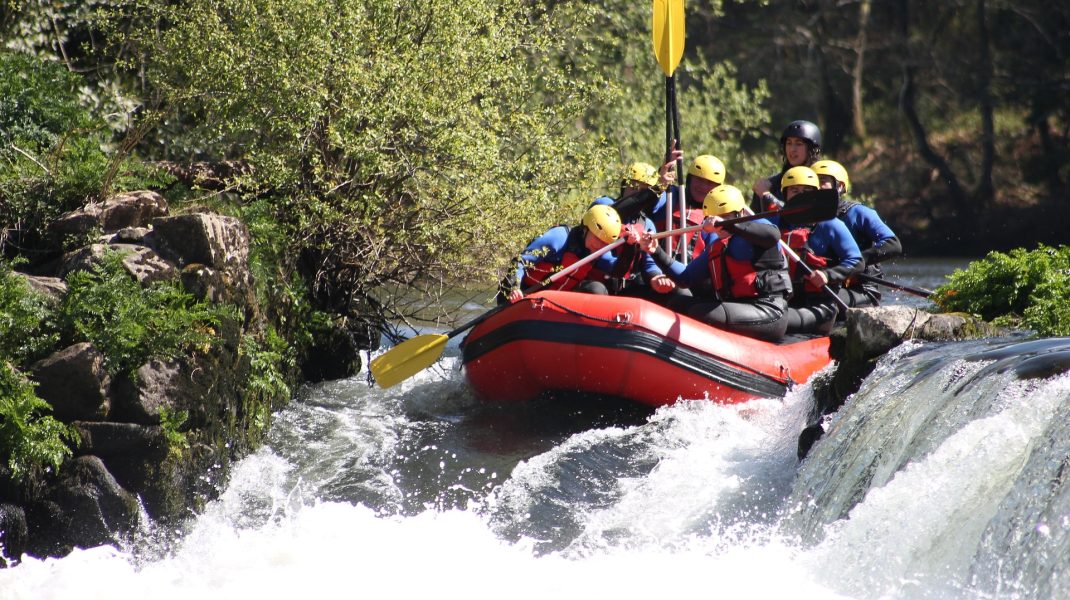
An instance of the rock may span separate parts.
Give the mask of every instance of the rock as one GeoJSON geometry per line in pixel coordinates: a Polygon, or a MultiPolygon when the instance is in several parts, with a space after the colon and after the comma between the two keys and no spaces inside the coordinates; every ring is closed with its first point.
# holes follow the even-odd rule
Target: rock
{"type": "Polygon", "coordinates": [[[135,530],[140,522],[138,501],[135,497],[120,486],[98,457],[81,456],[66,463],[57,483],[51,487],[43,500],[33,504],[27,512],[29,530],[35,546],[47,550],[49,554],[61,554],[70,549],[71,540],[78,540],[79,545],[88,547],[108,544],[118,546],[121,536],[135,530]]]}
{"type": "Polygon", "coordinates": [[[153,219],[168,215],[168,206],[165,199],[159,193],[152,191],[135,191],[116,195],[100,203],[91,203],[80,209],[63,214],[49,227],[52,233],[63,235],[85,235],[96,229],[102,229],[105,233],[114,232],[126,228],[147,226],[153,219]]]}
{"type": "Polygon", "coordinates": [[[144,243],[145,238],[152,230],[146,227],[129,227],[120,230],[108,237],[106,243],[113,244],[125,244],[148,245],[144,243]]]}
{"type": "Polygon", "coordinates": [[[11,566],[5,558],[17,559],[25,552],[28,541],[28,528],[25,513],[22,507],[12,504],[2,503],[0,507],[0,549],[4,550],[0,557],[0,567],[6,567],[11,566]]]}
{"type": "Polygon", "coordinates": [[[197,213],[156,219],[153,223],[153,229],[150,242],[160,255],[181,267],[196,263],[217,269],[247,270],[250,243],[248,229],[241,221],[233,217],[204,213],[197,213]]]}
{"type": "Polygon", "coordinates": [[[150,248],[146,246],[127,244],[94,244],[66,254],[63,259],[60,273],[65,279],[70,273],[80,270],[90,270],[94,265],[99,264],[107,251],[118,251],[123,255],[122,262],[127,271],[144,286],[159,281],[174,279],[178,275],[175,267],[161,258],[150,248]]]}
{"type": "Polygon", "coordinates": [[[96,455],[108,463],[110,458],[119,456],[138,457],[158,457],[167,452],[167,441],[160,427],[147,426],[131,423],[103,422],[90,422],[81,421],[73,423],[81,437],[81,443],[76,450],[79,455],[96,455]]]}
{"type": "Polygon", "coordinates": [[[52,405],[54,418],[64,422],[69,422],[77,420],[96,421],[104,419],[108,414],[111,403],[109,394],[110,378],[104,368],[104,356],[89,343],[85,342],[70,346],[32,365],[31,378],[38,383],[36,394],[52,405]]]}
{"type": "Polygon", "coordinates": [[[33,290],[46,298],[47,302],[54,307],[58,305],[67,292],[67,285],[63,280],[57,277],[39,276],[29,275],[15,272],[15,275],[22,277],[33,290]]]}
{"type": "Polygon", "coordinates": [[[362,364],[360,353],[361,348],[369,348],[367,338],[371,334],[354,320],[343,325],[335,324],[331,327],[317,329],[307,350],[306,360],[301,364],[303,378],[310,382],[339,379],[352,376],[359,372],[362,364]]]}
{"type": "Polygon", "coordinates": [[[257,305],[251,277],[246,270],[223,270],[215,269],[199,263],[195,263],[187,266],[181,270],[180,277],[184,288],[199,300],[215,303],[227,303],[248,309],[257,305]]]}
{"type": "Polygon", "coordinates": [[[903,306],[884,306],[848,310],[846,324],[847,335],[846,348],[848,355],[854,358],[865,360],[882,355],[900,344],[930,318],[930,313],[914,308],[903,306]]]}
{"type": "Polygon", "coordinates": [[[118,379],[115,388],[115,395],[110,419],[118,422],[133,423],[145,425],[159,425],[161,409],[173,409],[178,391],[184,384],[181,366],[176,362],[153,359],[139,368],[133,377],[123,376],[118,379]]]}
{"type": "MultiPolygon", "coordinates": [[[[965,314],[934,314],[920,309],[895,305],[848,309],[845,328],[837,328],[833,333],[830,352],[838,364],[832,377],[814,381],[815,408],[808,418],[808,428],[819,423],[822,417],[838,409],[849,396],[858,390],[862,382],[871,373],[882,356],[908,339],[935,341],[989,337],[997,334],[996,329],[987,323],[965,314]]],[[[804,441],[807,449],[821,434],[817,433],[806,439],[800,438],[800,457],[804,455],[804,441]]]]}

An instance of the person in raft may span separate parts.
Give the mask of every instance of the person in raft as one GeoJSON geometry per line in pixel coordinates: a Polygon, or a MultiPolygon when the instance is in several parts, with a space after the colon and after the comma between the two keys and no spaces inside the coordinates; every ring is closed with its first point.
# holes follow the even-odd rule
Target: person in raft
{"type": "Polygon", "coordinates": [[[685,265],[672,259],[649,233],[639,237],[639,246],[653,255],[660,268],[680,286],[692,289],[693,297],[681,297],[669,307],[720,328],[776,343],[785,336],[787,300],[792,290],[785,257],[778,247],[780,234],[776,225],[766,219],[724,224],[724,220],[740,216],[746,204],[742,191],[732,185],[721,185],[708,192],[703,204],[705,216],[704,231],[717,235],[697,258],[685,265]]]}
{"type": "MultiPolygon", "coordinates": [[[[844,222],[861,251],[864,262],[863,275],[883,279],[884,275],[879,263],[902,255],[903,250],[900,240],[874,209],[847,198],[851,188],[847,171],[840,163],[830,160],[819,160],[811,166],[819,178],[822,189],[836,189],[839,195],[838,219],[844,222]]],[[[851,278],[838,293],[849,307],[878,306],[881,296],[880,291],[874,284],[851,278]]]]}
{"type": "MultiPolygon", "coordinates": [[[[658,231],[701,224],[705,216],[702,209],[705,198],[712,189],[724,183],[726,178],[726,169],[724,163],[716,156],[705,154],[695,158],[688,169],[685,184],[684,201],[686,205],[683,211],[687,222],[680,224],[681,207],[674,207],[671,217],[671,225],[666,229],[666,224],[668,203],[663,198],[653,210],[651,217],[658,231]]],[[[700,254],[709,240],[710,234],[701,235],[697,234],[684,234],[683,240],[689,249],[686,255],[691,261],[700,254]]]]}
{"type": "Polygon", "coordinates": [[[784,203],[781,180],[784,173],[795,166],[810,166],[820,158],[822,137],[820,130],[814,123],[804,120],[795,120],[785,127],[780,138],[780,147],[783,163],[781,171],[768,177],[758,179],[752,186],[753,195],[752,206],[755,212],[759,212],[779,209],[784,203]]]}
{"type": "MultiPolygon", "coordinates": [[[[620,217],[611,206],[597,204],[589,208],[584,214],[578,227],[559,225],[552,228],[529,244],[519,257],[516,270],[501,283],[498,298],[499,304],[518,301],[524,297],[522,290],[540,284],[557,272],[615,241],[622,235],[622,225],[620,217]]],[[[617,261],[611,252],[607,252],[591,263],[584,265],[545,289],[570,290],[604,295],[609,293],[604,283],[590,277],[597,272],[611,273],[617,261]]],[[[631,233],[630,243],[638,242],[638,235],[631,233]]]]}
{"type": "MultiPolygon", "coordinates": [[[[606,274],[605,285],[611,295],[642,298],[665,306],[678,294],[682,293],[671,278],[664,275],[651,256],[639,250],[636,244],[626,244],[614,250],[615,263],[612,271],[606,274]]],[[[626,234],[630,229],[637,238],[644,232],[656,232],[655,225],[652,220],[641,213],[630,221],[622,223],[622,227],[626,234]]],[[[615,201],[611,198],[604,196],[595,200],[592,206],[601,205],[610,205],[615,201]]]]}
{"type": "MultiPolygon", "coordinates": [[[[839,306],[824,288],[826,284],[834,293],[853,275],[861,272],[864,264],[861,251],[844,223],[836,218],[812,224],[803,226],[791,225],[783,219],[778,219],[784,242],[813,270],[810,274],[793,262],[790,266],[794,294],[789,302],[787,332],[828,335],[839,315],[839,306]]],[[[817,175],[811,168],[800,166],[787,170],[781,178],[782,190],[787,201],[803,192],[819,189],[820,183],[817,175]]]]}
{"type": "MultiPolygon", "coordinates": [[[[636,235],[647,230],[653,231],[654,224],[648,216],[648,207],[666,201],[663,191],[675,181],[674,163],[682,157],[682,152],[674,147],[659,170],[647,163],[635,162],[625,168],[621,179],[620,200],[604,196],[596,199],[592,205],[603,204],[611,205],[621,218],[624,231],[633,230],[636,235]]],[[[661,272],[650,256],[639,251],[635,245],[629,244],[613,250],[616,262],[612,271],[606,274],[605,284],[611,294],[643,298],[665,305],[676,288],[675,283],[661,272]]]]}
{"type": "Polygon", "coordinates": [[[675,163],[682,158],[682,152],[677,148],[675,139],[665,161],[659,169],[646,162],[633,162],[625,168],[621,178],[619,197],[614,200],[613,207],[618,213],[624,223],[634,222],[641,214],[649,218],[659,207],[664,206],[667,201],[665,190],[676,181],[675,163]]]}

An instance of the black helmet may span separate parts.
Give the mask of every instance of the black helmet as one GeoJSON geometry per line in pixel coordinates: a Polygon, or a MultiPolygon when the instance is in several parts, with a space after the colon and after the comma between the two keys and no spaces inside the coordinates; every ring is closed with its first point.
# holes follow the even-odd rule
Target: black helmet
{"type": "Polygon", "coordinates": [[[814,123],[804,120],[797,120],[789,124],[784,130],[780,139],[780,144],[783,145],[788,137],[795,137],[805,140],[815,148],[820,150],[822,138],[820,130],[814,123]]]}

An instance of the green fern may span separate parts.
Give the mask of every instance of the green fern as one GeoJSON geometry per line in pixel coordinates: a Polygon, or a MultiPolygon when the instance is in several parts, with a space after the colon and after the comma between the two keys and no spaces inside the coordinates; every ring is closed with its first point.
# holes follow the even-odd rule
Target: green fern
{"type": "Polygon", "coordinates": [[[0,362],[0,459],[6,464],[14,479],[19,479],[38,469],[58,469],[65,459],[72,455],[71,444],[76,444],[79,438],[75,429],[56,420],[46,413],[51,412],[51,405],[34,395],[34,384],[24,377],[7,362],[0,362]]]}

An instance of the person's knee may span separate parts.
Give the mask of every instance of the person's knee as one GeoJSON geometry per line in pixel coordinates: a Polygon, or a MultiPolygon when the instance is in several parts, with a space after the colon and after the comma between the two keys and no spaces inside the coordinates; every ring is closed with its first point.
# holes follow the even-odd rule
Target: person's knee
{"type": "Polygon", "coordinates": [[[580,283],[577,287],[577,291],[585,293],[600,295],[609,295],[609,290],[603,283],[595,281],[588,280],[580,283]]]}

